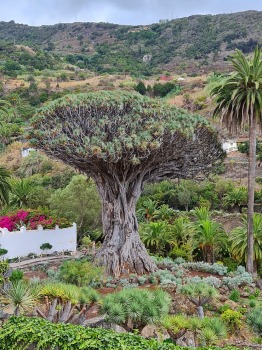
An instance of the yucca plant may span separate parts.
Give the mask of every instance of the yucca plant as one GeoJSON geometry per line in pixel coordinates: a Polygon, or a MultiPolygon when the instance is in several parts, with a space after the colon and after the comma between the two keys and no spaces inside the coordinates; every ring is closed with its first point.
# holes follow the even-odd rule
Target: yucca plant
{"type": "Polygon", "coordinates": [[[17,282],[13,282],[10,287],[7,291],[5,290],[3,291],[5,299],[6,299],[7,303],[5,309],[9,309],[10,307],[13,311],[13,314],[16,316],[32,311],[35,307],[36,301],[34,294],[33,294],[29,284],[25,283],[25,282],[21,280],[17,282]]]}
{"type": "Polygon", "coordinates": [[[200,318],[204,318],[204,313],[203,306],[208,303],[212,300],[216,298],[218,294],[217,290],[213,287],[203,282],[199,282],[201,283],[191,283],[184,285],[180,286],[179,290],[178,288],[178,293],[180,293],[184,295],[196,306],[198,310],[198,314],[200,318]]]}
{"type": "Polygon", "coordinates": [[[98,293],[86,287],[82,289],[74,285],[67,284],[61,283],[50,282],[43,285],[39,285],[37,292],[38,299],[45,302],[45,306],[44,309],[37,307],[36,310],[39,316],[44,318],[54,323],[69,323],[67,322],[76,323],[76,322],[80,323],[84,321],[84,316],[86,312],[90,307],[95,302],[99,300],[98,293]]]}
{"type": "Polygon", "coordinates": [[[168,333],[171,339],[176,343],[177,339],[181,338],[184,334],[185,335],[188,330],[191,329],[190,320],[189,318],[184,315],[167,315],[161,319],[159,323],[161,327],[165,329],[168,333]]]}
{"type": "Polygon", "coordinates": [[[216,345],[219,340],[225,338],[227,334],[226,327],[222,321],[218,318],[211,318],[205,317],[203,320],[200,338],[204,344],[209,345],[216,345]]]}
{"type": "Polygon", "coordinates": [[[162,290],[151,291],[132,288],[133,289],[128,289],[106,296],[103,301],[101,311],[106,314],[108,322],[118,324],[131,333],[137,328],[140,333],[146,325],[156,323],[160,318],[168,313],[171,300],[170,296],[162,290]]]}

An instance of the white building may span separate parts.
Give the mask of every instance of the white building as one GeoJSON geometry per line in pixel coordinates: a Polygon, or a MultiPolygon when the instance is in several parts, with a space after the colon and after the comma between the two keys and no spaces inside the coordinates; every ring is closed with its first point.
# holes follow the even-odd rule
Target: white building
{"type": "Polygon", "coordinates": [[[237,141],[235,140],[226,140],[228,141],[224,141],[222,145],[223,150],[227,153],[233,152],[238,150],[237,143],[237,141]]]}

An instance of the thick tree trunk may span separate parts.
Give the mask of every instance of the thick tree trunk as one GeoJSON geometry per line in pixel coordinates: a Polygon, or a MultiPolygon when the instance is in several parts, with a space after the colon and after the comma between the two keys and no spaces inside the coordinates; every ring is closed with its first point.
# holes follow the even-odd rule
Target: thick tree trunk
{"type": "MultiPolygon", "coordinates": [[[[123,273],[135,272],[139,274],[143,274],[148,272],[152,272],[156,270],[156,266],[149,257],[144,245],[141,241],[138,232],[138,223],[136,217],[135,209],[137,200],[140,194],[140,189],[131,191],[131,195],[126,192],[126,183],[104,183],[102,186],[97,182],[99,192],[102,199],[102,214],[104,241],[101,249],[96,254],[96,258],[100,265],[105,266],[107,274],[118,276],[123,273]]],[[[133,186],[128,186],[132,188],[133,186]]]]}
{"type": "Polygon", "coordinates": [[[254,258],[254,251],[253,246],[254,248],[253,226],[254,206],[254,198],[255,184],[256,162],[256,126],[254,118],[251,116],[250,120],[249,129],[249,158],[248,181],[248,199],[247,222],[247,263],[246,268],[249,273],[254,274],[253,262],[254,258]]]}

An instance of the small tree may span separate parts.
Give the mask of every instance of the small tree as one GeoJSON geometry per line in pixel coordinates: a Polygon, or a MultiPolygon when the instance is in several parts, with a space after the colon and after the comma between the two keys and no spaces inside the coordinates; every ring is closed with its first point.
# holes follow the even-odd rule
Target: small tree
{"type": "Polygon", "coordinates": [[[139,92],[141,95],[145,95],[147,91],[145,84],[143,82],[139,82],[135,87],[135,91],[139,92]]]}
{"type": "Polygon", "coordinates": [[[218,296],[218,294],[217,290],[213,287],[205,283],[201,282],[199,283],[191,283],[184,285],[179,288],[179,293],[183,294],[184,295],[196,306],[198,310],[198,314],[200,318],[204,318],[204,315],[203,306],[218,296]]]}
{"type": "Polygon", "coordinates": [[[112,92],[101,91],[96,93],[69,95],[50,104],[38,111],[37,115],[34,119],[31,134],[32,142],[36,142],[38,147],[50,155],[60,159],[93,177],[102,201],[102,216],[104,236],[103,246],[96,256],[98,261],[106,267],[108,273],[116,275],[128,270],[140,273],[155,271],[156,266],[149,257],[139,237],[135,210],[137,201],[146,182],[153,180],[157,181],[169,178],[191,178],[200,173],[207,173],[223,154],[220,142],[216,133],[211,129],[206,120],[198,116],[194,116],[158,101],[143,97],[138,94],[119,91],[112,92]]]}
{"type": "Polygon", "coordinates": [[[48,320],[54,323],[78,323],[84,320],[83,316],[90,307],[95,302],[99,299],[99,295],[96,291],[89,288],[85,288],[81,289],[78,287],[73,285],[61,283],[47,283],[41,286],[40,286],[37,292],[38,300],[46,302],[40,306],[37,306],[36,310],[38,315],[43,318],[48,320]]]}
{"type": "Polygon", "coordinates": [[[102,311],[106,314],[108,322],[115,323],[121,326],[129,332],[133,332],[137,328],[141,334],[143,329],[146,325],[155,323],[162,317],[168,313],[171,301],[170,295],[162,290],[149,291],[147,290],[133,289],[125,289],[120,292],[108,295],[105,298],[102,307],[102,311]]]}
{"type": "Polygon", "coordinates": [[[190,319],[183,315],[168,315],[166,316],[160,320],[160,324],[168,333],[173,342],[176,343],[177,340],[186,334],[187,331],[191,329],[190,320],[190,319]]]}
{"type": "Polygon", "coordinates": [[[40,247],[40,248],[42,251],[51,250],[52,249],[52,245],[49,243],[43,243],[40,247]]]}
{"type": "Polygon", "coordinates": [[[6,255],[8,252],[9,251],[3,248],[0,248],[0,256],[2,256],[4,261],[4,255],[6,255]]]}

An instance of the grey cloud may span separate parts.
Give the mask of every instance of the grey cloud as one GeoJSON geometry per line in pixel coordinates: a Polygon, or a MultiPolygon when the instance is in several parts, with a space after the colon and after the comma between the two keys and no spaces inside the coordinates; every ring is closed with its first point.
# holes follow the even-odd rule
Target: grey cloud
{"type": "Polygon", "coordinates": [[[62,22],[87,21],[102,21],[123,24],[147,24],[157,22],[161,19],[168,18],[184,17],[194,14],[206,14],[227,13],[248,10],[262,10],[262,2],[257,0],[184,0],[7,0],[0,0],[0,20],[14,20],[17,22],[36,25],[57,23],[62,22]]]}

